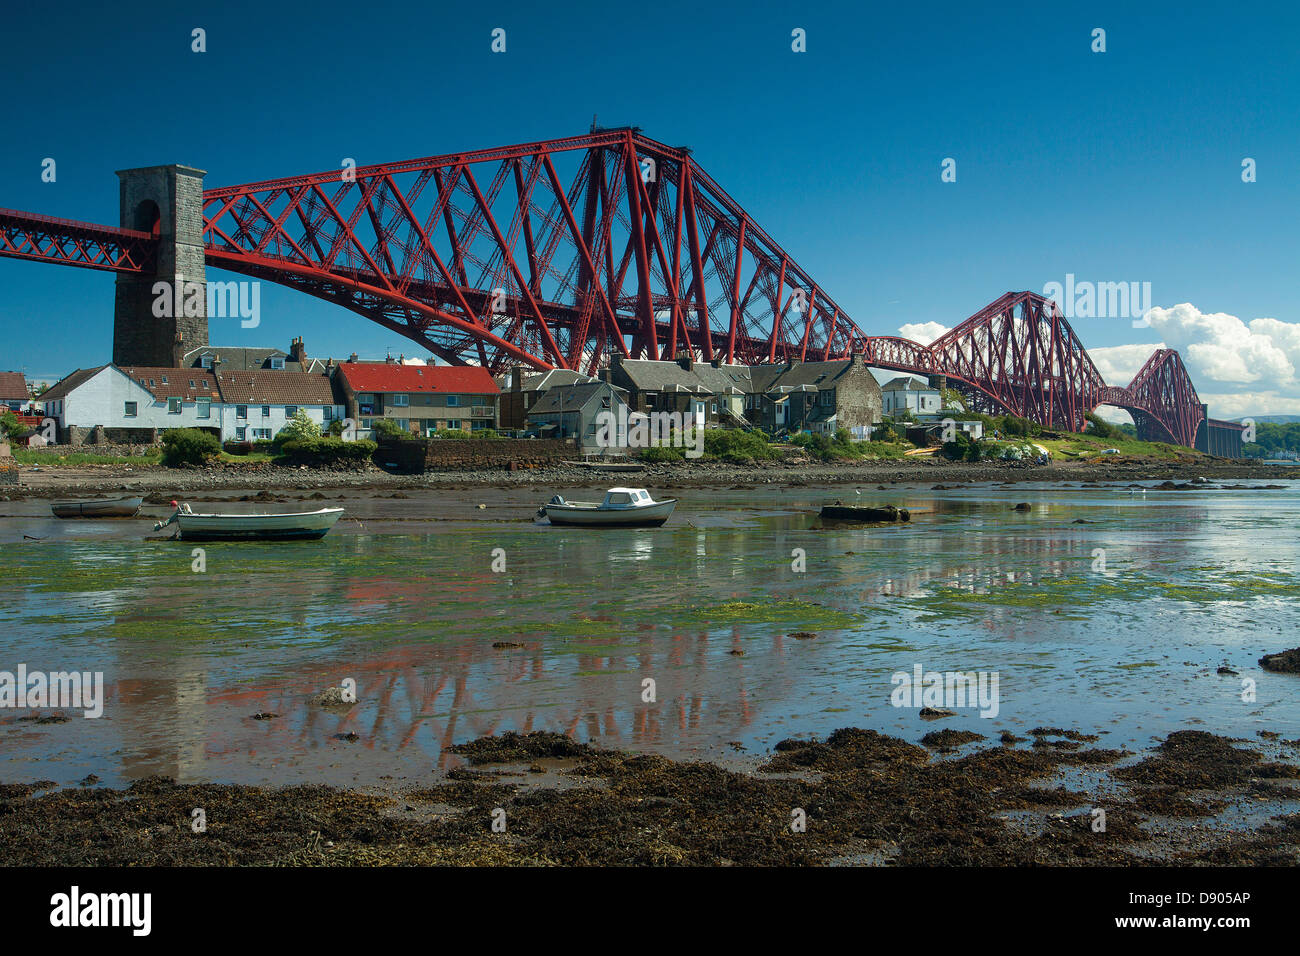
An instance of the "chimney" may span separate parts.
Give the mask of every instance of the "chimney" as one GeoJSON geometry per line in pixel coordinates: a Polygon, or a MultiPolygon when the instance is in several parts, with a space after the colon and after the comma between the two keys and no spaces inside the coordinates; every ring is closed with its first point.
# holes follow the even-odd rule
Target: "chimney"
{"type": "Polygon", "coordinates": [[[355,351],[350,354],[348,361],[350,363],[358,363],[358,355],[355,351]]]}
{"type": "Polygon", "coordinates": [[[291,342],[289,353],[289,360],[305,366],[307,363],[307,357],[302,337],[295,337],[291,342]]]}
{"type": "Polygon", "coordinates": [[[510,386],[510,391],[514,392],[518,392],[522,391],[522,366],[516,366],[511,369],[510,386]]]}
{"type": "Polygon", "coordinates": [[[720,355],[714,357],[710,362],[711,366],[715,369],[719,369],[722,364],[722,359],[720,355]]]}
{"type": "Polygon", "coordinates": [[[171,364],[172,368],[181,368],[184,352],[182,343],[183,339],[183,334],[179,332],[175,336],[172,349],[171,364]]]}
{"type": "Polygon", "coordinates": [[[678,354],[677,359],[677,364],[685,371],[693,371],[693,357],[691,353],[683,351],[678,354]]]}

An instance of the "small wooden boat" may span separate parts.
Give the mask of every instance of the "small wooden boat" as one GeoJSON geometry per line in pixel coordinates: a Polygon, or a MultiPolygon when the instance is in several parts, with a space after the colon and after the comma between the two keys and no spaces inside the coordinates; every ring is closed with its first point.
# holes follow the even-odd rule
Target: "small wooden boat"
{"type": "Polygon", "coordinates": [[[322,538],[334,526],[343,512],[343,508],[324,508],[314,512],[270,514],[202,514],[192,512],[188,505],[181,504],[168,520],[155,524],[154,531],[160,530],[173,523],[178,525],[180,539],[185,540],[205,541],[218,540],[281,540],[322,538]]]}
{"type": "Polygon", "coordinates": [[[552,525],[611,527],[658,527],[664,524],[675,508],[676,499],[653,500],[645,489],[618,487],[609,489],[602,503],[586,502],[568,502],[558,495],[539,509],[538,516],[547,518],[552,525]]]}
{"type": "Polygon", "coordinates": [[[141,497],[111,499],[91,499],[76,501],[56,501],[51,504],[51,509],[54,516],[62,519],[73,518],[106,518],[133,517],[139,510],[143,502],[141,497]]]}
{"type": "Polygon", "coordinates": [[[614,473],[629,473],[643,471],[645,467],[643,464],[632,462],[592,461],[568,461],[563,464],[599,471],[614,473]]]}

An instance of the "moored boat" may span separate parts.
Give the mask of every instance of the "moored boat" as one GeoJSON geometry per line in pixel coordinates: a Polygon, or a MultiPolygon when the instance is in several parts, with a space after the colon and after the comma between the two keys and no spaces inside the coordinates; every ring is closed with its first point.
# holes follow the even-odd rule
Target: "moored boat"
{"type": "Polygon", "coordinates": [[[570,502],[557,495],[539,509],[539,517],[544,516],[554,525],[606,527],[657,527],[663,525],[675,508],[676,499],[653,500],[645,489],[617,487],[609,489],[602,502],[570,502]]]}
{"type": "Polygon", "coordinates": [[[138,512],[144,501],[141,497],[112,499],[90,499],[74,501],[57,501],[51,503],[51,510],[54,516],[60,518],[101,518],[132,517],[138,512]]]}
{"type": "Polygon", "coordinates": [[[270,514],[205,514],[195,513],[183,503],[168,520],[156,524],[153,530],[159,530],[173,523],[178,525],[180,538],[184,540],[284,540],[321,538],[333,527],[343,513],[343,508],[324,508],[314,512],[270,514]]]}

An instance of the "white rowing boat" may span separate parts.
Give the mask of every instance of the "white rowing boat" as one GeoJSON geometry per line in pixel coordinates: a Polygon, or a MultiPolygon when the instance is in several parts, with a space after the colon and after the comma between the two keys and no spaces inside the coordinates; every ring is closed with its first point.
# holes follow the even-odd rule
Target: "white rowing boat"
{"type": "Polygon", "coordinates": [[[159,530],[173,523],[178,525],[180,538],[184,540],[220,540],[243,539],[266,540],[312,539],[323,537],[335,524],[343,513],[343,508],[324,508],[314,512],[270,514],[202,514],[192,512],[188,505],[181,504],[167,521],[156,523],[154,530],[159,530]]]}
{"type": "Polygon", "coordinates": [[[645,489],[618,487],[609,489],[602,503],[588,502],[570,502],[557,495],[539,509],[539,517],[544,516],[554,525],[612,527],[657,527],[663,525],[675,508],[676,499],[653,500],[645,489]]]}

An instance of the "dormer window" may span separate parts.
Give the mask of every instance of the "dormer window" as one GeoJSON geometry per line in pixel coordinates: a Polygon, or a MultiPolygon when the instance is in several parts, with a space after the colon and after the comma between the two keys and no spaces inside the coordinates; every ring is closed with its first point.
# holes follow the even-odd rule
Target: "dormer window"
{"type": "Polygon", "coordinates": [[[281,357],[272,357],[270,360],[270,368],[274,370],[283,370],[285,367],[285,360],[281,357]]]}
{"type": "Polygon", "coordinates": [[[213,359],[211,355],[203,355],[200,360],[201,367],[205,369],[211,369],[213,365],[213,359]]]}

